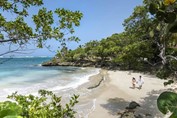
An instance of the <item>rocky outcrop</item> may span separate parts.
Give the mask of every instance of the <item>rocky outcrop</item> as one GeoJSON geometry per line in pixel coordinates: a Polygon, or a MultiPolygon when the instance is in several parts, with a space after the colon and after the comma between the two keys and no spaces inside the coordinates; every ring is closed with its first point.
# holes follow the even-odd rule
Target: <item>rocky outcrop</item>
{"type": "Polygon", "coordinates": [[[62,62],[54,63],[51,61],[46,62],[42,63],[42,66],[72,66],[73,64],[74,63],[68,62],[62,62]]]}
{"type": "Polygon", "coordinates": [[[42,66],[71,66],[86,67],[96,67],[96,64],[93,62],[84,60],[80,60],[75,62],[59,62],[61,61],[54,59],[56,60],[51,60],[47,62],[42,63],[42,66]]]}
{"type": "Polygon", "coordinates": [[[110,70],[114,69],[117,69],[118,66],[116,64],[109,62],[97,61],[82,59],[72,62],[64,61],[54,57],[54,58],[47,62],[42,63],[42,66],[69,66],[84,67],[94,67],[106,69],[112,69],[110,70]]]}

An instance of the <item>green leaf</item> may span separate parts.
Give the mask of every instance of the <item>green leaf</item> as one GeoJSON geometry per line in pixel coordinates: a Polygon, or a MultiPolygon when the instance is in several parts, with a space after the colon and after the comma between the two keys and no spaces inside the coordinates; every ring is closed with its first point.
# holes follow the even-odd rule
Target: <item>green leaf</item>
{"type": "Polygon", "coordinates": [[[11,115],[3,117],[4,118],[24,118],[20,116],[16,116],[11,115]]]}
{"type": "Polygon", "coordinates": [[[173,12],[168,12],[170,13],[166,13],[164,21],[167,23],[173,23],[176,19],[176,14],[173,12]]]}
{"type": "Polygon", "coordinates": [[[154,31],[150,31],[149,35],[151,36],[149,37],[154,37],[154,31]]]}
{"type": "Polygon", "coordinates": [[[21,108],[15,103],[9,101],[5,101],[5,102],[0,103],[0,118],[2,118],[9,115],[19,115],[21,112],[21,108]]]}
{"type": "Polygon", "coordinates": [[[177,94],[172,92],[164,92],[162,93],[161,93],[157,100],[157,105],[159,110],[164,114],[168,113],[168,111],[172,112],[176,112],[174,111],[177,110],[177,106],[176,108],[177,104],[177,94]]]}
{"type": "Polygon", "coordinates": [[[177,118],[177,109],[175,109],[175,110],[170,117],[171,118],[177,118]]]}
{"type": "Polygon", "coordinates": [[[164,20],[165,14],[163,11],[159,10],[156,14],[157,19],[160,21],[164,20]]]}
{"type": "Polygon", "coordinates": [[[156,28],[157,31],[160,31],[161,29],[161,25],[159,23],[158,26],[156,28]]]}
{"type": "Polygon", "coordinates": [[[177,33],[177,22],[175,23],[170,27],[169,32],[173,33],[177,33]]]}
{"type": "Polygon", "coordinates": [[[157,9],[155,4],[151,3],[149,7],[149,11],[152,15],[156,13],[157,9]]]}

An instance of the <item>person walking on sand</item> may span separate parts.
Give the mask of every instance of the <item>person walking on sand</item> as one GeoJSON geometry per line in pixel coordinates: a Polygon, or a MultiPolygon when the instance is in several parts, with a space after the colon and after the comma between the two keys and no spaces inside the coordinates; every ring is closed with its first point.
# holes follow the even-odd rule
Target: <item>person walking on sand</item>
{"type": "Polygon", "coordinates": [[[134,89],[135,88],[136,80],[133,76],[132,81],[132,88],[134,89]]]}
{"type": "Polygon", "coordinates": [[[144,84],[144,81],[140,75],[139,78],[137,82],[138,86],[139,86],[138,89],[142,89],[142,85],[144,84]]]}

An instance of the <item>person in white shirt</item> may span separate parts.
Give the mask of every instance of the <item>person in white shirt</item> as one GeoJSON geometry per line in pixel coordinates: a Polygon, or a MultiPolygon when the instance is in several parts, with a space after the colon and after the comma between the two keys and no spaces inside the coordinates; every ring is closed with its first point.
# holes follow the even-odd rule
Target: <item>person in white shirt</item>
{"type": "Polygon", "coordinates": [[[144,81],[140,75],[139,78],[137,82],[138,86],[139,86],[138,89],[142,89],[142,85],[144,84],[144,81]]]}

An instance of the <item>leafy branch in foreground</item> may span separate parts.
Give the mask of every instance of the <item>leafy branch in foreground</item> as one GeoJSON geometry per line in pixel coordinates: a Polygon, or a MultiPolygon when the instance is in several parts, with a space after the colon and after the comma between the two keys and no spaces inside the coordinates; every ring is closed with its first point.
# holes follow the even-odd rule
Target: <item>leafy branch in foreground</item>
{"type": "Polygon", "coordinates": [[[164,114],[167,114],[168,112],[172,112],[171,116],[169,117],[172,118],[176,118],[177,116],[177,94],[173,92],[162,92],[164,93],[160,93],[162,94],[158,97],[157,102],[158,109],[164,114]]]}
{"type": "Polygon", "coordinates": [[[61,101],[61,97],[57,97],[53,92],[44,90],[39,90],[39,96],[29,95],[25,96],[25,95],[16,94],[18,93],[16,92],[11,95],[7,97],[16,101],[14,102],[9,101],[1,102],[0,105],[0,117],[3,118],[10,118],[8,117],[15,118],[56,118],[64,118],[68,117],[70,118],[74,118],[74,114],[76,113],[73,108],[76,103],[78,103],[78,100],[77,100],[79,96],[77,95],[73,95],[68,103],[64,106],[62,106],[61,101]]]}
{"type": "Polygon", "coordinates": [[[66,41],[79,41],[78,37],[72,36],[75,31],[74,29],[80,25],[80,21],[83,15],[80,11],[75,11],[67,10],[63,8],[57,8],[52,10],[48,10],[48,8],[43,6],[45,6],[45,2],[42,0],[10,0],[1,0],[0,3],[0,45],[13,45],[21,47],[21,45],[33,44],[38,47],[41,48],[45,47],[46,40],[55,39],[59,44],[64,45],[66,41]],[[37,9],[33,14],[30,9],[34,7],[38,8],[37,9]],[[30,22],[26,22],[29,21],[30,19],[30,22]],[[29,24],[32,23],[33,25],[29,24]]]}
{"type": "MultiPolygon", "coordinates": [[[[175,37],[175,40],[176,40],[175,32],[176,34],[177,32],[177,11],[176,13],[177,5],[176,7],[177,3],[176,0],[158,0],[160,1],[154,0],[156,1],[151,1],[149,5],[149,13],[150,11],[151,15],[154,15],[157,21],[163,23],[165,27],[164,26],[164,31],[161,36],[160,39],[163,40],[163,44],[159,45],[160,48],[161,46],[161,51],[159,55],[161,57],[163,65],[164,65],[163,70],[164,71],[161,71],[160,75],[165,77],[169,77],[169,70],[174,72],[176,75],[176,68],[174,68],[177,60],[175,50],[176,46],[176,42],[177,41],[170,41],[170,39],[173,40],[173,37],[175,37]],[[175,46],[169,45],[172,51],[173,49],[173,54],[172,52],[170,53],[166,51],[170,48],[169,47],[167,48],[167,43],[170,43],[174,45],[175,46]],[[171,36],[169,39],[168,37],[171,35],[171,36]]],[[[157,104],[158,108],[163,114],[168,114],[166,113],[171,112],[171,114],[169,118],[176,118],[177,116],[177,93],[165,91],[166,92],[161,93],[157,100],[157,104]]],[[[164,85],[167,85],[173,83],[173,80],[169,80],[169,81],[164,83],[164,85]]]]}

